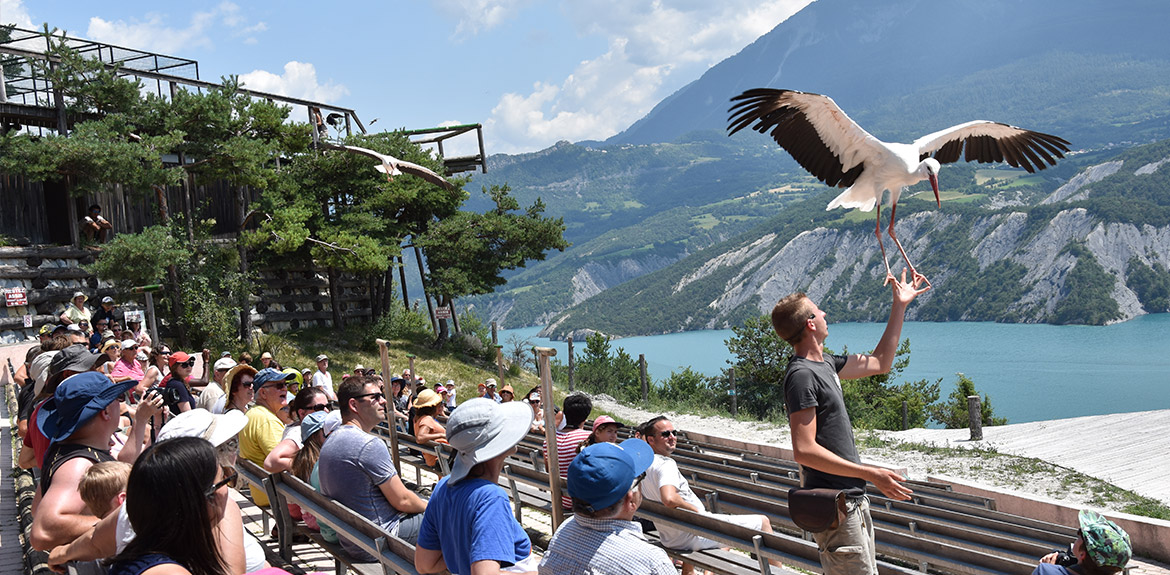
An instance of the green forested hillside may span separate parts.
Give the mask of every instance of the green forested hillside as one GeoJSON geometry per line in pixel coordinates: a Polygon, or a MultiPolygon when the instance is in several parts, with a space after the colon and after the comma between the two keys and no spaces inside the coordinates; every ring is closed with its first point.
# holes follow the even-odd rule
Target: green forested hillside
{"type": "MultiPolygon", "coordinates": [[[[808,175],[768,138],[751,132],[724,137],[729,98],[751,87],[779,87],[827,94],[874,136],[887,141],[905,141],[974,118],[1000,121],[1059,135],[1072,143],[1075,154],[1044,173],[1026,177],[1010,176],[1011,184],[986,184],[987,174],[961,178],[953,165],[944,170],[945,214],[959,216],[964,207],[989,216],[998,210],[1027,204],[1027,233],[1039,233],[1065,205],[1037,205],[1042,198],[1081,169],[1130,147],[1170,137],[1170,47],[1163,22],[1170,16],[1170,4],[1154,0],[1107,4],[1091,0],[988,0],[984,2],[887,0],[869,6],[846,0],[818,0],[669,97],[623,133],[588,146],[563,143],[534,154],[490,157],[488,173],[474,177],[477,184],[509,183],[523,203],[540,196],[554,215],[564,216],[573,248],[512,277],[502,292],[470,301],[510,327],[545,322],[564,307],[756,227],[784,230],[786,219],[764,224],[786,201],[824,188],[808,187],[808,175]]],[[[1004,321],[1032,321],[1055,313],[1044,298],[995,290],[967,308],[938,300],[922,307],[924,317],[994,317],[1004,321]],[[1017,297],[1035,299],[1036,307],[1005,304],[1017,297]]],[[[1159,224],[1166,217],[1150,181],[1140,179],[1103,185],[1135,186],[1132,194],[1095,193],[1077,205],[1103,221],[1159,224]]],[[[961,288],[972,297],[994,280],[1011,282],[1022,272],[1007,262],[993,266],[976,265],[982,283],[961,288]]],[[[959,217],[959,227],[938,236],[952,249],[971,248],[983,229],[959,217]]],[[[939,261],[929,252],[923,262],[959,274],[971,272],[974,260],[939,261]]],[[[861,230],[861,215],[850,215],[834,230],[861,230]]],[[[1066,263],[1077,259],[1065,244],[1051,247],[1066,263]]],[[[855,278],[839,278],[837,291],[859,289],[855,278]]],[[[926,226],[950,227],[952,219],[932,218],[926,226]]],[[[857,303],[843,308],[861,318],[857,303]]],[[[1063,276],[1048,279],[1063,285],[1063,276]]],[[[1118,174],[1134,174],[1128,166],[1118,174]]]]}
{"type": "MultiPolygon", "coordinates": [[[[1030,179],[1019,170],[994,170],[972,165],[947,165],[942,174],[944,199],[940,210],[913,189],[899,203],[899,222],[922,218],[912,237],[902,236],[908,247],[921,241],[915,266],[935,283],[930,297],[922,298],[913,311],[914,319],[1101,324],[1124,317],[1116,298],[1118,285],[1134,292],[1147,312],[1166,311],[1170,282],[1165,263],[1170,256],[1170,200],[1170,140],[1116,154],[1123,163],[1120,171],[1082,189],[1083,198],[1046,205],[1038,204],[1062,182],[1030,179]],[[1029,299],[1038,282],[1031,260],[1034,243],[1053,235],[1066,238],[1057,247],[1055,276],[1062,285],[1045,299],[1029,299]],[[996,260],[980,264],[979,248],[998,224],[1014,219],[1020,222],[1012,231],[1015,248],[996,260]],[[1107,236],[1109,225],[1153,238],[1145,248],[1118,245],[1107,236]],[[1053,229],[1057,220],[1083,213],[1087,235],[1053,229]],[[1105,257],[1117,250],[1133,250],[1119,265],[1105,257]],[[1167,160],[1151,173],[1137,174],[1138,168],[1157,166],[1158,160],[1167,160]]],[[[644,335],[707,327],[727,327],[760,312],[772,303],[754,296],[729,309],[714,305],[728,290],[739,287],[731,280],[763,281],[752,274],[770,264],[763,258],[713,269],[702,278],[679,290],[680,280],[710,267],[711,263],[775,233],[769,253],[777,253],[804,231],[822,229],[826,235],[873,238],[873,213],[823,209],[837,190],[824,190],[798,202],[736,239],[696,253],[668,268],[618,286],[577,305],[553,320],[556,336],[584,328],[616,335],[644,335]]],[[[824,258],[808,260],[799,277],[785,279],[795,290],[805,290],[827,277],[832,281],[822,288],[821,306],[837,321],[876,321],[888,313],[888,287],[881,285],[881,258],[874,248],[865,253],[829,252],[824,258]],[[831,274],[827,270],[848,262],[844,273],[831,274]]],[[[1083,158],[1081,164],[1114,159],[1095,155],[1083,158]]],[[[897,255],[890,259],[896,271],[903,266],[897,255]]]]}

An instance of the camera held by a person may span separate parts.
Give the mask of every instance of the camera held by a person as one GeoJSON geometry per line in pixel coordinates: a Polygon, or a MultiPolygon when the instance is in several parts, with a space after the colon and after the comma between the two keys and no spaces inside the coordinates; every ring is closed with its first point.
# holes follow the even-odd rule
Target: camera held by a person
{"type": "Polygon", "coordinates": [[[156,395],[161,397],[163,401],[163,405],[172,405],[177,404],[180,400],[178,392],[176,390],[156,385],[147,389],[145,393],[145,397],[152,397],[156,395]]]}
{"type": "Polygon", "coordinates": [[[1132,554],[1132,548],[1128,534],[1120,527],[1097,512],[1084,510],[1078,514],[1079,528],[1076,537],[1067,551],[1056,551],[1043,556],[1032,575],[1067,575],[1073,573],[1084,575],[1110,575],[1121,572],[1127,565],[1132,554]]]}

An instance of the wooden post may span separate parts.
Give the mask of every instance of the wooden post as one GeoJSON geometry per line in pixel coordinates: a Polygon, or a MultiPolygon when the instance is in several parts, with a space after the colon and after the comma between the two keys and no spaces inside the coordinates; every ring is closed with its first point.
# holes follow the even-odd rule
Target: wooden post
{"type": "Polygon", "coordinates": [[[536,355],[541,382],[541,397],[544,404],[545,434],[547,446],[548,473],[551,497],[552,523],[552,529],[554,533],[564,519],[561,504],[562,495],[560,481],[559,460],[557,456],[556,425],[553,406],[554,404],[550,362],[549,358],[555,356],[557,351],[553,348],[535,347],[534,351],[536,355]]]}
{"type": "Polygon", "coordinates": [[[979,441],[983,439],[981,413],[981,401],[979,395],[972,395],[967,397],[968,402],[970,437],[970,441],[979,441]]]}
{"type": "Polygon", "coordinates": [[[404,260],[402,256],[398,256],[397,259],[400,277],[400,281],[404,307],[407,312],[411,311],[406,282],[406,277],[404,260]]]}
{"type": "Polygon", "coordinates": [[[412,401],[414,397],[418,392],[417,387],[417,377],[415,370],[414,361],[416,357],[414,354],[407,354],[409,365],[410,378],[408,382],[411,387],[410,397],[412,401]]]}
{"type": "Polygon", "coordinates": [[[908,401],[904,400],[902,402],[902,412],[901,410],[902,418],[902,430],[908,430],[909,426],[908,401]]]}
{"type": "Polygon", "coordinates": [[[459,322],[453,300],[453,298],[448,300],[448,308],[450,312],[453,329],[455,334],[461,333],[459,322]]]}
{"type": "Polygon", "coordinates": [[[493,346],[499,345],[498,338],[498,326],[496,321],[491,321],[491,341],[493,346]]]}
{"type": "Polygon", "coordinates": [[[438,335],[439,331],[437,320],[430,296],[427,289],[422,257],[420,248],[415,244],[413,247],[422,283],[424,299],[426,303],[434,334],[438,335]]]}
{"type": "Polygon", "coordinates": [[[738,411],[737,388],[734,368],[730,368],[728,372],[730,387],[730,398],[731,412],[732,416],[736,416],[738,411]]]}
{"type": "Polygon", "coordinates": [[[158,346],[161,344],[161,338],[158,332],[157,327],[156,315],[155,310],[152,293],[148,291],[145,294],[145,301],[149,333],[153,345],[158,346]]]}
{"type": "Polygon", "coordinates": [[[568,355],[567,359],[568,365],[568,386],[571,393],[575,391],[575,380],[574,375],[575,359],[573,338],[570,334],[567,339],[568,349],[568,355]]]}
{"type": "Polygon", "coordinates": [[[649,391],[647,373],[646,362],[644,354],[639,354],[639,371],[642,393],[642,399],[643,403],[648,403],[648,389],[649,391]]]}
{"type": "MultiPolygon", "coordinates": [[[[384,385],[384,392],[387,402],[386,420],[390,437],[392,461],[397,473],[401,474],[400,460],[396,427],[396,413],[394,399],[390,394],[393,385],[384,385]]],[[[388,356],[388,341],[381,339],[375,339],[378,346],[384,380],[388,383],[389,379],[393,378],[390,372],[390,366],[388,356]]]]}

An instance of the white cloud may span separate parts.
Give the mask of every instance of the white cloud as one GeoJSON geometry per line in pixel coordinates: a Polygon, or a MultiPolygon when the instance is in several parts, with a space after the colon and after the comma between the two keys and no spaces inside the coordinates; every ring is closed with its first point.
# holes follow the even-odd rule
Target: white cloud
{"type": "Polygon", "coordinates": [[[704,0],[564,0],[565,11],[580,34],[601,36],[609,39],[607,52],[582,63],[560,85],[537,82],[529,93],[508,93],[502,96],[486,123],[494,152],[514,152],[543,148],[559,140],[605,139],[619,132],[647,113],[657,102],[703,73],[706,69],[730,56],[808,4],[810,0],[726,0],[711,2],[704,0]]]}
{"type": "Polygon", "coordinates": [[[452,37],[456,38],[465,34],[476,34],[481,31],[488,30],[500,24],[511,17],[533,0],[435,0],[434,4],[438,9],[449,17],[457,21],[456,29],[452,37]]]}
{"type": "Polygon", "coordinates": [[[22,0],[0,0],[0,24],[6,25],[11,24],[15,24],[19,27],[27,29],[37,29],[37,26],[33,24],[30,15],[24,6],[22,0]]]}
{"type": "Polygon", "coordinates": [[[256,70],[239,76],[241,83],[248,89],[325,103],[333,103],[350,93],[344,85],[331,83],[319,84],[315,67],[312,63],[291,61],[284,65],[283,74],[279,75],[263,70],[256,70]]]}
{"type": "Polygon", "coordinates": [[[238,5],[228,2],[224,2],[209,11],[194,13],[185,27],[178,28],[167,25],[165,15],[154,13],[147,14],[144,20],[133,20],[129,22],[122,20],[108,21],[98,17],[91,17],[86,35],[90,39],[142,50],[172,55],[181,55],[195,47],[215,47],[210,34],[226,31],[234,37],[243,37],[245,43],[254,44],[257,40],[254,35],[267,29],[265,22],[249,22],[238,5]]]}

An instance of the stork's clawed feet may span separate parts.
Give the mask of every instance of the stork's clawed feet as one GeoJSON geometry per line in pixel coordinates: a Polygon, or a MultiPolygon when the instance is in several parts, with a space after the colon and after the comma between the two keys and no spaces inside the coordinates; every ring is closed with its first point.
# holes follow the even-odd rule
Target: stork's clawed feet
{"type": "Polygon", "coordinates": [[[928,279],[924,276],[911,267],[910,271],[912,275],[912,283],[916,286],[920,285],[921,283],[925,283],[926,287],[930,288],[932,285],[928,279]]]}
{"type": "MultiPolygon", "coordinates": [[[[932,285],[928,279],[923,275],[915,270],[914,268],[910,267],[909,270],[911,274],[911,283],[916,287],[924,284],[928,289],[932,287],[932,285]]],[[[897,282],[898,278],[888,269],[883,282],[883,286],[889,285],[892,282],[897,282]]],[[[905,270],[903,272],[904,275],[905,270]]]]}

